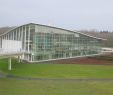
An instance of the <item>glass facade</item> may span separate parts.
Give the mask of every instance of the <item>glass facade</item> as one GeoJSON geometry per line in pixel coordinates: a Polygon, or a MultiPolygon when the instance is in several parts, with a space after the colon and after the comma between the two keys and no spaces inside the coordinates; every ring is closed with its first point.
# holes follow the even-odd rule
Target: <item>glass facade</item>
{"type": "MultiPolygon", "coordinates": [[[[28,24],[19,27],[5,34],[0,37],[0,44],[2,44],[2,40],[6,40],[21,41],[22,44],[21,49],[25,53],[22,55],[22,59],[30,62],[37,61],[41,61],[54,59],[71,58],[75,58],[79,56],[84,56],[89,55],[98,54],[101,52],[101,48],[102,44],[101,45],[102,39],[91,37],[87,35],[76,32],[71,31],[69,30],[53,27],[43,25],[35,24],[28,24]]],[[[2,48],[2,45],[1,46],[2,48]]]]}
{"type": "Polygon", "coordinates": [[[40,27],[35,27],[37,31],[35,31],[35,35],[33,37],[33,42],[34,46],[33,49],[34,57],[33,61],[49,60],[53,59],[70,58],[80,56],[84,56],[89,55],[96,54],[100,53],[101,49],[101,40],[99,39],[93,38],[79,33],[73,32],[66,30],[60,29],[56,29],[42,26],[40,27]]]}

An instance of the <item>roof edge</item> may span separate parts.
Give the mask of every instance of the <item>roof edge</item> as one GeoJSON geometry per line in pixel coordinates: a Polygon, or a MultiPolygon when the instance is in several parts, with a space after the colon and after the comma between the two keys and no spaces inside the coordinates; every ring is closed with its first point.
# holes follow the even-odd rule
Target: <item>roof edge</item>
{"type": "Polygon", "coordinates": [[[81,34],[95,39],[104,40],[108,40],[106,39],[105,39],[98,37],[93,36],[83,33],[76,31],[66,29],[53,26],[46,25],[33,23],[26,23],[28,24],[24,24],[16,27],[0,35],[1,36],[6,34],[11,31],[20,27],[32,24],[35,25],[43,26],[47,27],[54,28],[62,30],[69,31],[75,33],[81,34]]]}

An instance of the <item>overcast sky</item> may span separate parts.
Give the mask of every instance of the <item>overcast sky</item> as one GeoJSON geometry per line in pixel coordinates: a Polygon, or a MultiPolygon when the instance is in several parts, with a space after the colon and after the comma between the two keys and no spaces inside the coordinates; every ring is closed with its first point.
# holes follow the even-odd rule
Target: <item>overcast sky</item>
{"type": "Polygon", "coordinates": [[[20,25],[32,22],[33,23],[37,23],[42,24],[55,26],[73,30],[89,29],[106,30],[113,31],[113,0],[0,0],[0,27],[7,26],[13,26],[20,25]]]}

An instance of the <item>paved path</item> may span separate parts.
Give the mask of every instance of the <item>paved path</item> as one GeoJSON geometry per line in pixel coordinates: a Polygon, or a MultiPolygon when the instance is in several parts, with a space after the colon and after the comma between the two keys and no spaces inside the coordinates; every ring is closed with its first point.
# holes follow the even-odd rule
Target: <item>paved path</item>
{"type": "Polygon", "coordinates": [[[0,73],[0,78],[6,77],[6,75],[2,73],[0,73]]]}
{"type": "Polygon", "coordinates": [[[25,80],[70,80],[83,81],[113,81],[113,78],[38,78],[28,77],[18,76],[11,74],[0,73],[0,78],[11,78],[25,80]]]}

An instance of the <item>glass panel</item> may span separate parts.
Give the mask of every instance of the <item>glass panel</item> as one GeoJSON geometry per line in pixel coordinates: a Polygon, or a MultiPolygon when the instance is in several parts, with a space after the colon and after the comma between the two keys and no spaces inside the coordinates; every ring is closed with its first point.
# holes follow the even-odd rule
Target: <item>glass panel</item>
{"type": "Polygon", "coordinates": [[[74,57],[81,56],[89,55],[94,54],[98,54],[101,50],[101,40],[98,40],[84,35],[70,32],[66,31],[64,33],[64,29],[62,33],[58,32],[60,31],[56,32],[57,31],[53,29],[51,30],[48,29],[48,28],[44,31],[48,31],[46,32],[35,32],[35,34],[33,34],[33,47],[34,57],[34,61],[45,60],[53,59],[64,58],[74,57]],[[51,32],[48,32],[49,31],[51,32]]]}

